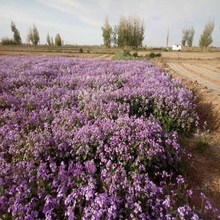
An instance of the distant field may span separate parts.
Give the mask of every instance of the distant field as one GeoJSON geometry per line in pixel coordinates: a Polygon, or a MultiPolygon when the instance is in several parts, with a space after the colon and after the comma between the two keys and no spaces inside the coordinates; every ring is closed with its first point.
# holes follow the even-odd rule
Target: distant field
{"type": "Polygon", "coordinates": [[[60,47],[52,46],[39,46],[35,47],[29,46],[6,46],[0,45],[0,55],[55,55],[59,56],[80,57],[98,57],[108,55],[112,55],[114,54],[121,49],[116,48],[112,48],[108,49],[102,47],[96,46],[64,46],[60,47]]]}
{"type": "MultiPolygon", "coordinates": [[[[41,45],[36,47],[23,45],[21,46],[6,46],[0,45],[0,55],[49,55],[75,57],[86,57],[90,58],[97,57],[106,58],[110,58],[116,53],[123,50],[123,48],[107,48],[99,46],[72,45],[68,45],[60,47],[53,46],[41,45]]],[[[211,59],[215,58],[220,57],[220,48],[211,48],[207,51],[203,51],[199,48],[190,48],[192,49],[184,48],[182,52],[170,51],[165,51],[165,48],[148,48],[146,49],[142,49],[138,51],[138,55],[145,55],[152,52],[160,52],[164,58],[169,58],[192,59],[190,58],[197,59],[211,59]]]]}

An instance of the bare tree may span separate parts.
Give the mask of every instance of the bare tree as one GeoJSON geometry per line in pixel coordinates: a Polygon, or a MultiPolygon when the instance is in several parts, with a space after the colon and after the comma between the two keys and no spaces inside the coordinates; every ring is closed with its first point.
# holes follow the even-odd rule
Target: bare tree
{"type": "Polygon", "coordinates": [[[36,45],[38,44],[40,40],[39,33],[35,25],[34,24],[32,29],[31,27],[27,36],[28,43],[29,42],[31,42],[34,46],[38,46],[36,45]]]}
{"type": "Polygon", "coordinates": [[[47,37],[47,43],[50,47],[52,45],[51,40],[51,38],[48,32],[47,37]]]}
{"type": "Polygon", "coordinates": [[[188,29],[184,29],[182,32],[182,46],[186,46],[187,41],[189,33],[188,29]]]}
{"type": "Polygon", "coordinates": [[[112,28],[109,23],[108,19],[106,16],[105,22],[103,26],[102,28],[101,26],[102,32],[102,34],[105,47],[110,48],[111,46],[111,38],[112,28]]]}
{"type": "Polygon", "coordinates": [[[206,24],[202,34],[200,38],[199,45],[202,48],[206,48],[211,45],[211,44],[213,40],[212,41],[212,37],[211,35],[214,29],[214,22],[212,21],[208,21],[207,24],[206,24]]]}

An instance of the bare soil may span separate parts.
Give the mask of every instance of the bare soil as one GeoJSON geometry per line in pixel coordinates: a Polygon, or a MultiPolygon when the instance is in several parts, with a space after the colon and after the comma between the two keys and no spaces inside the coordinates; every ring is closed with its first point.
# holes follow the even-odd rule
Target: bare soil
{"type": "Polygon", "coordinates": [[[202,191],[207,194],[212,204],[220,210],[220,52],[205,52],[201,53],[185,52],[166,52],[168,53],[163,53],[162,58],[156,59],[155,63],[164,69],[172,75],[181,79],[186,85],[189,88],[194,92],[197,98],[197,110],[200,119],[199,123],[200,133],[201,137],[206,133],[206,141],[208,144],[203,152],[200,152],[197,147],[197,142],[198,138],[193,135],[190,137],[185,139],[183,143],[192,155],[191,163],[193,166],[188,167],[187,173],[188,173],[190,184],[198,194],[202,191]],[[204,130],[204,123],[208,123],[207,124],[204,130]],[[209,134],[205,131],[210,130],[209,134]]]}

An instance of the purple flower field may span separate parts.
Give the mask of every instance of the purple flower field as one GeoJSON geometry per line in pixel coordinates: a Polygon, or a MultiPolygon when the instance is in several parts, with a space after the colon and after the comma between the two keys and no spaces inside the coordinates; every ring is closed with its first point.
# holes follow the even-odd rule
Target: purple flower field
{"type": "Polygon", "coordinates": [[[180,133],[189,132],[197,122],[193,94],[182,85],[180,81],[171,77],[161,69],[146,61],[112,61],[50,57],[0,57],[0,219],[95,219],[200,219],[199,214],[190,206],[189,202],[191,191],[187,189],[178,167],[183,151],[177,138],[180,133]]]}

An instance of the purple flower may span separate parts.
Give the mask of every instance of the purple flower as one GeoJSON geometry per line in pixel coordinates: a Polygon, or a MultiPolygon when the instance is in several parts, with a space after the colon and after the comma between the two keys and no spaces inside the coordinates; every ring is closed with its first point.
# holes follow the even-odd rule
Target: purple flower
{"type": "Polygon", "coordinates": [[[96,172],[96,167],[94,161],[95,160],[90,160],[92,161],[88,161],[84,162],[84,164],[89,174],[90,173],[92,174],[96,172]]]}

